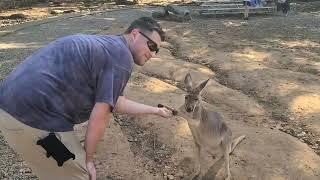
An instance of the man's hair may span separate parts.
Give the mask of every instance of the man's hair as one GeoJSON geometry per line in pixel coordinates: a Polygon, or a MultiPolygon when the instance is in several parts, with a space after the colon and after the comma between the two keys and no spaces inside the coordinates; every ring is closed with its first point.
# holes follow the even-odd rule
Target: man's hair
{"type": "Polygon", "coordinates": [[[145,32],[147,31],[150,32],[156,31],[160,36],[161,37],[161,41],[164,41],[165,39],[165,34],[161,27],[160,27],[159,23],[154,20],[153,18],[149,17],[142,17],[132,22],[131,24],[125,32],[125,34],[129,34],[134,29],[139,29],[145,32]]]}

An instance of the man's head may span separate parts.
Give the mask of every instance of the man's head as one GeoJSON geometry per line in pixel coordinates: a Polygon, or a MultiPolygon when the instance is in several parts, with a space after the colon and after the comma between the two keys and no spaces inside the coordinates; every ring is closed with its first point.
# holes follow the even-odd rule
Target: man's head
{"type": "Polygon", "coordinates": [[[142,17],[132,22],[131,24],[125,32],[129,37],[130,39],[129,44],[130,50],[133,56],[135,64],[142,66],[143,65],[153,56],[159,51],[160,46],[161,42],[165,40],[165,35],[162,29],[158,23],[153,19],[150,17],[142,17]]]}

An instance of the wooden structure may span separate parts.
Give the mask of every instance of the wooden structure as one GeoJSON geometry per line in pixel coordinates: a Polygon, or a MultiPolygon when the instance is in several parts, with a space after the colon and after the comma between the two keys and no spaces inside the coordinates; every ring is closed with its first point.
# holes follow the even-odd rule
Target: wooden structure
{"type": "MultiPolygon", "coordinates": [[[[197,12],[201,15],[220,15],[239,14],[243,14],[245,10],[245,6],[244,5],[243,0],[194,0],[195,3],[200,5],[193,11],[197,12]]],[[[276,12],[276,7],[273,0],[264,0],[263,2],[256,6],[249,6],[249,14],[271,14],[276,12]]]]}

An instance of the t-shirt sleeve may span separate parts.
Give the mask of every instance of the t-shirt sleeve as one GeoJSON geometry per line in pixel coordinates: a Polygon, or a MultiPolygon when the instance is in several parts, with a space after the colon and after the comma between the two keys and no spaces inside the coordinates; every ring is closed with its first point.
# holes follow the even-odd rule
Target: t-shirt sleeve
{"type": "Polygon", "coordinates": [[[98,76],[97,85],[96,97],[95,102],[101,102],[106,103],[112,106],[112,110],[114,108],[119,96],[123,95],[123,92],[128,79],[128,75],[129,73],[124,69],[118,66],[112,65],[114,66],[105,67],[100,71],[98,76]]]}

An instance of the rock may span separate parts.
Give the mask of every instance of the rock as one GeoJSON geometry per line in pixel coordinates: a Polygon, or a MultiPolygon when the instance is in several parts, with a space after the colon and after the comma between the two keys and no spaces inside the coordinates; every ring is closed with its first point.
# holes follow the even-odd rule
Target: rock
{"type": "Polygon", "coordinates": [[[158,11],[156,11],[152,12],[152,17],[155,18],[162,18],[166,20],[170,20],[179,22],[183,22],[186,21],[191,20],[191,14],[189,10],[177,6],[167,5],[169,6],[165,6],[162,10],[158,11]]]}
{"type": "Polygon", "coordinates": [[[65,11],[59,10],[52,10],[51,9],[50,14],[54,15],[61,14],[65,11]]]}
{"type": "Polygon", "coordinates": [[[64,3],[61,1],[57,0],[53,0],[49,2],[49,5],[52,6],[63,6],[64,3]]]}
{"type": "Polygon", "coordinates": [[[285,130],[285,132],[293,136],[294,136],[294,130],[290,128],[289,128],[285,130]]]}
{"type": "Polygon", "coordinates": [[[138,1],[134,1],[122,0],[115,0],[115,4],[118,5],[132,5],[137,4],[138,1]]]}
{"type": "Polygon", "coordinates": [[[306,138],[305,137],[304,142],[309,145],[313,145],[313,143],[311,139],[306,138]]]}
{"type": "Polygon", "coordinates": [[[174,178],[174,176],[173,175],[169,175],[166,177],[170,180],[173,180],[174,178]]]}
{"type": "Polygon", "coordinates": [[[166,15],[164,10],[163,9],[159,11],[153,11],[152,13],[152,17],[155,18],[164,18],[166,15]]]}
{"type": "Polygon", "coordinates": [[[63,13],[73,13],[77,11],[70,9],[72,10],[64,10],[63,13]]]}
{"type": "Polygon", "coordinates": [[[137,138],[129,137],[128,140],[130,142],[137,142],[139,140],[137,138]]]}
{"type": "Polygon", "coordinates": [[[296,119],[293,117],[289,117],[290,120],[293,121],[296,119]]]}
{"type": "Polygon", "coordinates": [[[303,130],[301,133],[297,134],[298,137],[302,137],[306,135],[306,134],[303,130]]]}
{"type": "Polygon", "coordinates": [[[178,177],[182,177],[180,178],[184,177],[184,173],[181,171],[179,171],[176,175],[178,177]]]}
{"type": "Polygon", "coordinates": [[[0,19],[9,19],[13,20],[20,19],[27,19],[28,16],[20,13],[16,14],[14,14],[7,16],[0,16],[0,19]]]}
{"type": "Polygon", "coordinates": [[[9,16],[8,15],[8,19],[27,19],[27,16],[23,14],[19,13],[17,14],[13,14],[9,16]]]}
{"type": "Polygon", "coordinates": [[[23,168],[18,171],[21,173],[32,173],[31,169],[29,168],[23,168]]]}

